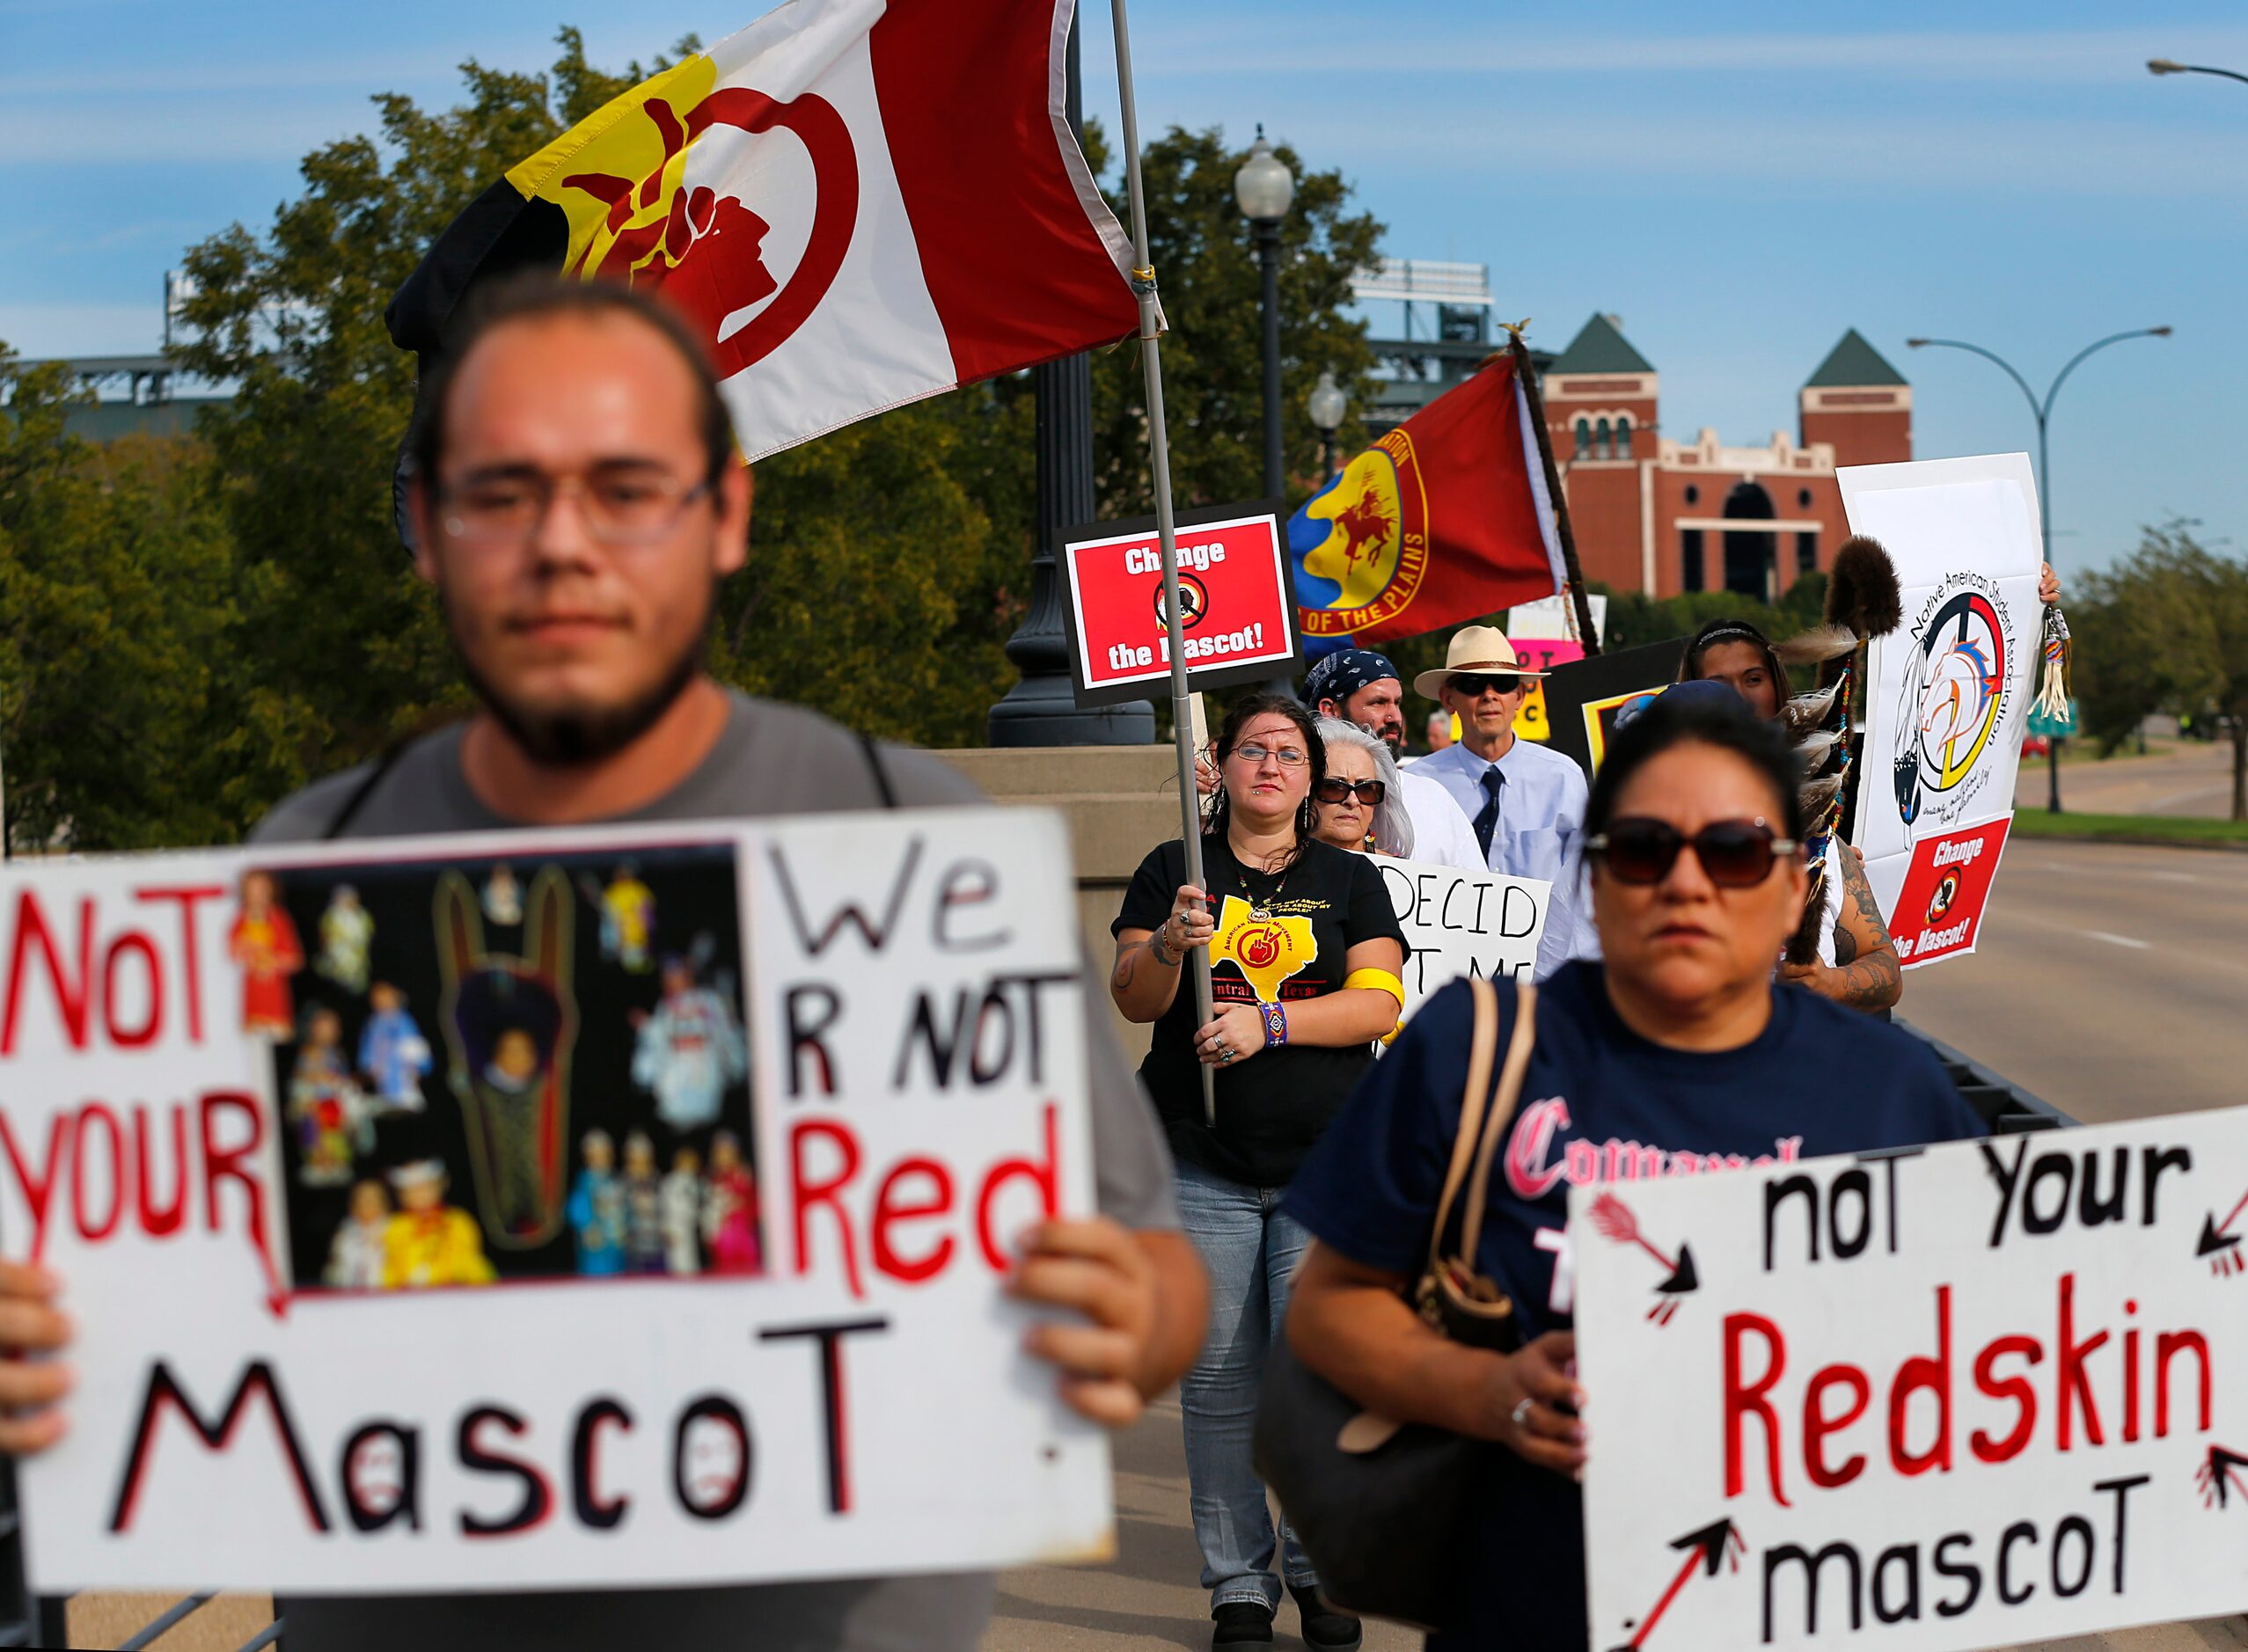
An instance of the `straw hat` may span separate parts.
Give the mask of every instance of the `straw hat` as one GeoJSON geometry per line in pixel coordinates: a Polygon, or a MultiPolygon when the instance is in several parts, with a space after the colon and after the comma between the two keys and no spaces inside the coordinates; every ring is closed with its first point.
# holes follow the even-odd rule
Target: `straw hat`
{"type": "Polygon", "coordinates": [[[1415,693],[1435,700],[1447,678],[1456,675],[1513,675],[1527,678],[1542,678],[1549,674],[1522,666],[1507,636],[1496,626],[1476,625],[1463,628],[1450,638],[1444,668],[1420,672],[1413,681],[1415,693]]]}

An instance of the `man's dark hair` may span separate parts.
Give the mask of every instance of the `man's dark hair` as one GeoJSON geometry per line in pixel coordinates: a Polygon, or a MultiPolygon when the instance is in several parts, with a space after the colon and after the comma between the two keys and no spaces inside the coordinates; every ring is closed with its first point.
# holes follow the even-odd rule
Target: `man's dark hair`
{"type": "Polygon", "coordinates": [[[1737,694],[1664,693],[1613,735],[1587,799],[1584,831],[1587,837],[1606,831],[1618,798],[1637,771],[1662,753],[1682,744],[1699,744],[1734,753],[1754,768],[1773,792],[1777,834],[1800,842],[1804,835],[1800,764],[1778,725],[1758,717],[1737,694]]]}
{"type": "Polygon", "coordinates": [[[670,345],[688,368],[694,384],[699,424],[706,451],[706,483],[714,487],[736,457],[732,425],[706,347],[673,307],[651,292],[636,290],[612,281],[565,278],[546,271],[526,271],[475,288],[456,312],[441,355],[421,381],[406,454],[413,472],[433,486],[443,447],[450,388],[459,366],[477,342],[497,327],[517,322],[565,317],[599,320],[620,316],[643,323],[670,345]]]}

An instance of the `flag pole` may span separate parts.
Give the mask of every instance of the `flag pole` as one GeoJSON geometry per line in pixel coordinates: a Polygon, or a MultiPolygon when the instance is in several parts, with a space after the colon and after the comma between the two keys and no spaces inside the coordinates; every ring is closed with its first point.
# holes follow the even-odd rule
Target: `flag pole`
{"type": "MultiPolygon", "coordinates": [[[[1188,676],[1185,661],[1160,351],[1161,316],[1146,221],[1124,0],[1111,0],[1121,107],[1122,136],[1136,260],[1131,284],[1138,298],[1162,585],[1186,876],[1191,886],[1204,888],[1200,817],[1188,676]]],[[[1212,1019],[1213,1001],[1208,948],[1197,947],[1190,957],[1198,1026],[1212,1019]]],[[[1216,1122],[1214,1068],[1200,1064],[1205,1117],[1213,1129],[1216,1122]]]]}
{"type": "Polygon", "coordinates": [[[1600,645],[1593,620],[1563,493],[1552,450],[1541,393],[1519,329],[1509,327],[1509,350],[1530,412],[1549,500],[1552,506],[1580,643],[1587,658],[1600,654],[1600,645]]]}

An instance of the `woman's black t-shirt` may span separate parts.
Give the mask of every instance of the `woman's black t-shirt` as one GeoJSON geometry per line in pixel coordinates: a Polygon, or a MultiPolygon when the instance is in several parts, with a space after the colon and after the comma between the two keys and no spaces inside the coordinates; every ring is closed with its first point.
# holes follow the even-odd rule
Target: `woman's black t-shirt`
{"type": "MultiPolygon", "coordinates": [[[[1278,1001],[1284,1006],[1343,990],[1350,947],[1373,939],[1404,940],[1378,869],[1364,857],[1313,840],[1278,874],[1242,866],[1221,834],[1202,839],[1205,885],[1215,905],[1216,930],[1211,947],[1213,997],[1219,1010],[1233,1005],[1278,1001]]],[[[1199,1025],[1191,979],[1183,973],[1172,1005],[1154,1024],[1151,1049],[1139,1071],[1161,1114],[1175,1156],[1214,1174],[1256,1187],[1285,1187],[1373,1058],[1371,1044],[1336,1048],[1294,1044],[1263,1049],[1216,1071],[1216,1129],[1207,1123],[1193,1039],[1199,1025]]],[[[1111,932],[1158,928],[1169,917],[1178,888],[1186,882],[1183,842],[1173,839],[1150,852],[1134,875],[1111,932]]]]}

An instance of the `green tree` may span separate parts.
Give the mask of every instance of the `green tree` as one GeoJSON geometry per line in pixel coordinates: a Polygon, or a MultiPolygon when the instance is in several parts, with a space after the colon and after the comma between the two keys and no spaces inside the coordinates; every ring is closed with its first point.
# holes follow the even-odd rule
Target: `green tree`
{"type": "MultiPolygon", "coordinates": [[[[1161,347],[1175,504],[1182,508],[1255,500],[1263,493],[1262,275],[1250,227],[1234,200],[1233,176],[1249,151],[1228,148],[1219,128],[1191,132],[1175,126],[1143,151],[1142,168],[1153,258],[1169,331],[1161,347]]],[[[1319,441],[1306,406],[1322,370],[1333,370],[1352,408],[1337,436],[1338,451],[1348,452],[1366,440],[1361,418],[1373,360],[1363,322],[1344,317],[1353,274],[1374,260],[1384,228],[1369,214],[1350,212],[1351,188],[1337,171],[1311,172],[1295,151],[1282,144],[1275,151],[1298,176],[1294,201],[1281,228],[1280,298],[1284,452],[1293,505],[1318,484],[1319,441]]],[[[1095,407],[1098,503],[1106,518],[1153,512],[1142,364],[1135,344],[1095,357],[1095,407]]],[[[1109,193],[1119,221],[1130,224],[1120,175],[1109,193]]],[[[1107,172],[1106,145],[1089,134],[1088,158],[1107,172]]]]}
{"type": "MultiPolygon", "coordinates": [[[[382,310],[442,229],[496,177],[672,58],[610,73],[588,62],[577,31],[563,29],[559,58],[544,76],[465,64],[465,99],[439,113],[394,94],[376,98],[376,132],[324,146],[304,161],[304,188],[260,234],[238,224],[193,248],[190,366],[240,386],[231,408],[208,417],[215,488],[243,567],[242,669],[292,732],[267,794],[364,757],[465,703],[433,596],[415,580],[393,534],[390,479],[413,396],[414,363],[389,343],[382,310]]],[[[729,680],[926,744],[974,743],[1012,674],[1000,650],[1026,600],[1034,493],[1029,376],[1023,373],[868,421],[759,464],[751,569],[725,593],[713,663],[729,680]]],[[[1238,158],[1212,133],[1172,132],[1146,158],[1173,337],[1165,354],[1181,503],[1255,497],[1262,487],[1257,267],[1229,182],[1238,158]]],[[[1359,325],[1342,318],[1350,272],[1373,256],[1380,226],[1346,213],[1347,185],[1327,172],[1305,175],[1288,227],[1282,289],[1292,470],[1308,480],[1315,444],[1302,405],[1322,369],[1356,386],[1371,362],[1359,325]]],[[[1095,361],[1101,511],[1116,515],[1150,508],[1138,353],[1129,344],[1095,361]]],[[[1114,172],[1097,130],[1087,145],[1096,167],[1114,172]]]]}
{"type": "Polygon", "coordinates": [[[2105,751],[2115,749],[2148,712],[2161,709],[2195,718],[2214,717],[2228,733],[2233,753],[2231,819],[2248,822],[2248,563],[2215,554],[2197,543],[2182,523],[2144,529],[2140,548],[2116,566],[2083,581],[2095,611],[2077,631],[2088,716],[2105,751]]]}
{"type": "Polygon", "coordinates": [[[0,347],[0,757],[4,757],[6,838],[18,849],[128,850],[231,839],[269,796],[275,756],[287,744],[287,709],[249,691],[236,669],[233,631],[245,596],[204,452],[194,443],[136,437],[100,447],[66,434],[65,417],[75,398],[59,365],[24,373],[0,347]]]}

